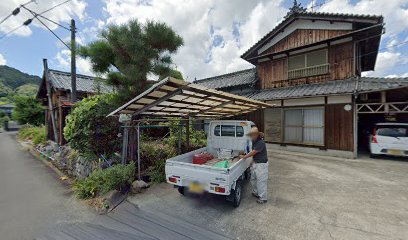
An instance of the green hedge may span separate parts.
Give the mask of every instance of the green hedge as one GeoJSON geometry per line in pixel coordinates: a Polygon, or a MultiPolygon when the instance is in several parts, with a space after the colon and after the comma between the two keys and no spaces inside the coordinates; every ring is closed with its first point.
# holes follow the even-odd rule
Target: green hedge
{"type": "Polygon", "coordinates": [[[87,199],[92,198],[96,196],[105,194],[110,191],[118,188],[123,184],[131,184],[135,178],[135,172],[136,168],[134,163],[130,163],[132,164],[126,165],[118,164],[106,169],[98,169],[94,171],[86,178],[81,180],[77,180],[73,185],[74,191],[79,198],[83,199],[87,199]]]}
{"type": "Polygon", "coordinates": [[[21,128],[20,129],[17,135],[18,138],[22,140],[29,140],[33,141],[34,146],[35,145],[39,144],[44,145],[46,144],[46,131],[44,126],[40,127],[35,127],[28,125],[26,125],[21,128]]]}

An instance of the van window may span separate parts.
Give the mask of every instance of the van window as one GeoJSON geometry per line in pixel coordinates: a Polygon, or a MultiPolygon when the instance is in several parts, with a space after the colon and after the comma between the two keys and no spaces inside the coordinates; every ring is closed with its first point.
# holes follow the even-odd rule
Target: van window
{"type": "Polygon", "coordinates": [[[216,125],[214,129],[214,135],[217,136],[232,137],[236,137],[234,136],[240,137],[244,136],[244,129],[242,126],[228,125],[216,125]]]}
{"type": "Polygon", "coordinates": [[[393,137],[408,137],[408,129],[407,127],[389,126],[380,126],[377,128],[376,135],[382,136],[393,137]]]}

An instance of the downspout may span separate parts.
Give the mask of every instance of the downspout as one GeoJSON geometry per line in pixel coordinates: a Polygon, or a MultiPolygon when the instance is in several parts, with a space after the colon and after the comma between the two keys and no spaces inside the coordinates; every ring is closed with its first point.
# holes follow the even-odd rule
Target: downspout
{"type": "Polygon", "coordinates": [[[54,139],[57,145],[55,146],[58,146],[58,142],[59,140],[55,122],[54,114],[54,110],[51,97],[51,87],[48,76],[48,68],[47,59],[43,59],[44,70],[44,74],[45,78],[47,91],[48,103],[49,110],[51,114],[51,119],[53,130],[54,135],[54,139]]]}

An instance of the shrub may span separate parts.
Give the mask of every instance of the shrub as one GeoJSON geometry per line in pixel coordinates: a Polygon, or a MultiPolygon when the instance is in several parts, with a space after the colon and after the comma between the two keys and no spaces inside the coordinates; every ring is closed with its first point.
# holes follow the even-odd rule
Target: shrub
{"type": "Polygon", "coordinates": [[[36,145],[38,144],[45,145],[46,143],[46,131],[44,126],[40,127],[35,127],[28,125],[26,125],[19,129],[19,131],[17,137],[22,140],[31,140],[35,146],[36,145]]]}
{"type": "Polygon", "coordinates": [[[101,169],[94,170],[88,177],[84,179],[78,180],[73,184],[74,191],[78,197],[82,199],[86,199],[105,194],[110,191],[116,189],[124,184],[131,184],[135,177],[135,172],[136,168],[134,163],[130,163],[132,164],[126,165],[119,164],[103,170],[101,169]]]}
{"type": "Polygon", "coordinates": [[[43,108],[37,99],[33,96],[17,96],[14,101],[15,107],[12,113],[12,118],[17,121],[21,124],[28,124],[36,126],[40,126],[40,125],[44,124],[44,110],[43,108]]]}
{"type": "Polygon", "coordinates": [[[159,142],[142,142],[141,147],[141,169],[147,169],[146,172],[150,177],[151,181],[158,183],[165,181],[165,161],[168,159],[177,155],[176,149],[172,146],[165,143],[159,142]]]}
{"type": "MultiPolygon", "coordinates": [[[[177,147],[179,139],[179,134],[180,128],[182,128],[182,137],[181,141],[182,146],[186,146],[186,138],[185,140],[186,132],[186,127],[180,126],[182,122],[178,121],[169,121],[165,123],[165,124],[169,126],[170,130],[170,135],[166,140],[166,142],[170,145],[174,147],[177,147]]],[[[195,129],[193,126],[192,122],[190,122],[190,149],[186,149],[184,150],[188,151],[202,147],[206,145],[207,141],[206,135],[204,131],[195,129]]]]}
{"type": "Polygon", "coordinates": [[[116,118],[112,117],[106,117],[112,110],[116,108],[115,99],[114,95],[108,94],[103,95],[93,96],[84,99],[76,105],[73,111],[67,116],[66,125],[64,129],[64,135],[72,148],[78,150],[81,155],[89,156],[97,156],[103,154],[109,157],[115,152],[120,150],[121,142],[118,134],[120,131],[120,124],[116,118]]]}

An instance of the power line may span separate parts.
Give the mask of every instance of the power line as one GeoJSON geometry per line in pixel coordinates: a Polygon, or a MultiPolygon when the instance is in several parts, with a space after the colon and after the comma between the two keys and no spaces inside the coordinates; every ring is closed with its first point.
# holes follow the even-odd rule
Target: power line
{"type": "MultiPolygon", "coordinates": [[[[35,16],[32,18],[30,18],[26,20],[23,24],[15,28],[1,36],[0,35],[0,40],[6,37],[12,33],[16,31],[22,27],[24,26],[28,26],[36,17],[35,16]]],[[[73,0],[67,0],[65,1],[60,3],[52,7],[37,14],[35,15],[40,15],[44,13],[48,12],[66,3],[71,1],[73,0]]],[[[20,5],[26,9],[28,9],[24,6],[27,5],[29,3],[33,2],[36,0],[31,0],[31,1],[26,3],[22,5],[20,5]]],[[[51,21],[55,23],[57,23],[56,22],[49,19],[51,21]]],[[[50,30],[47,25],[46,28],[50,30]]],[[[41,24],[41,21],[37,18],[40,22],[41,24]]],[[[55,33],[51,31],[54,35],[55,33]]],[[[40,16],[44,18],[46,17],[40,16]]]]}
{"type": "Polygon", "coordinates": [[[53,22],[52,23],[69,31],[71,30],[67,27],[63,25],[58,23],[58,22],[52,20],[44,16],[40,15],[41,14],[34,12],[36,11],[31,10],[26,7],[22,7],[25,9],[31,13],[32,13],[35,18],[41,17],[42,18],[49,21],[49,22],[53,22]]]}
{"type": "Polygon", "coordinates": [[[71,50],[71,49],[57,34],[53,31],[42,21],[41,21],[35,13],[29,10],[30,12],[34,17],[35,18],[45,27],[60,41],[69,49],[71,50]]]}
{"type": "Polygon", "coordinates": [[[27,2],[23,4],[22,4],[18,7],[16,8],[8,15],[1,20],[0,23],[1,24],[6,21],[6,20],[12,16],[15,16],[19,14],[20,12],[20,7],[23,7],[33,2],[35,2],[35,0],[31,0],[27,2]]]}

